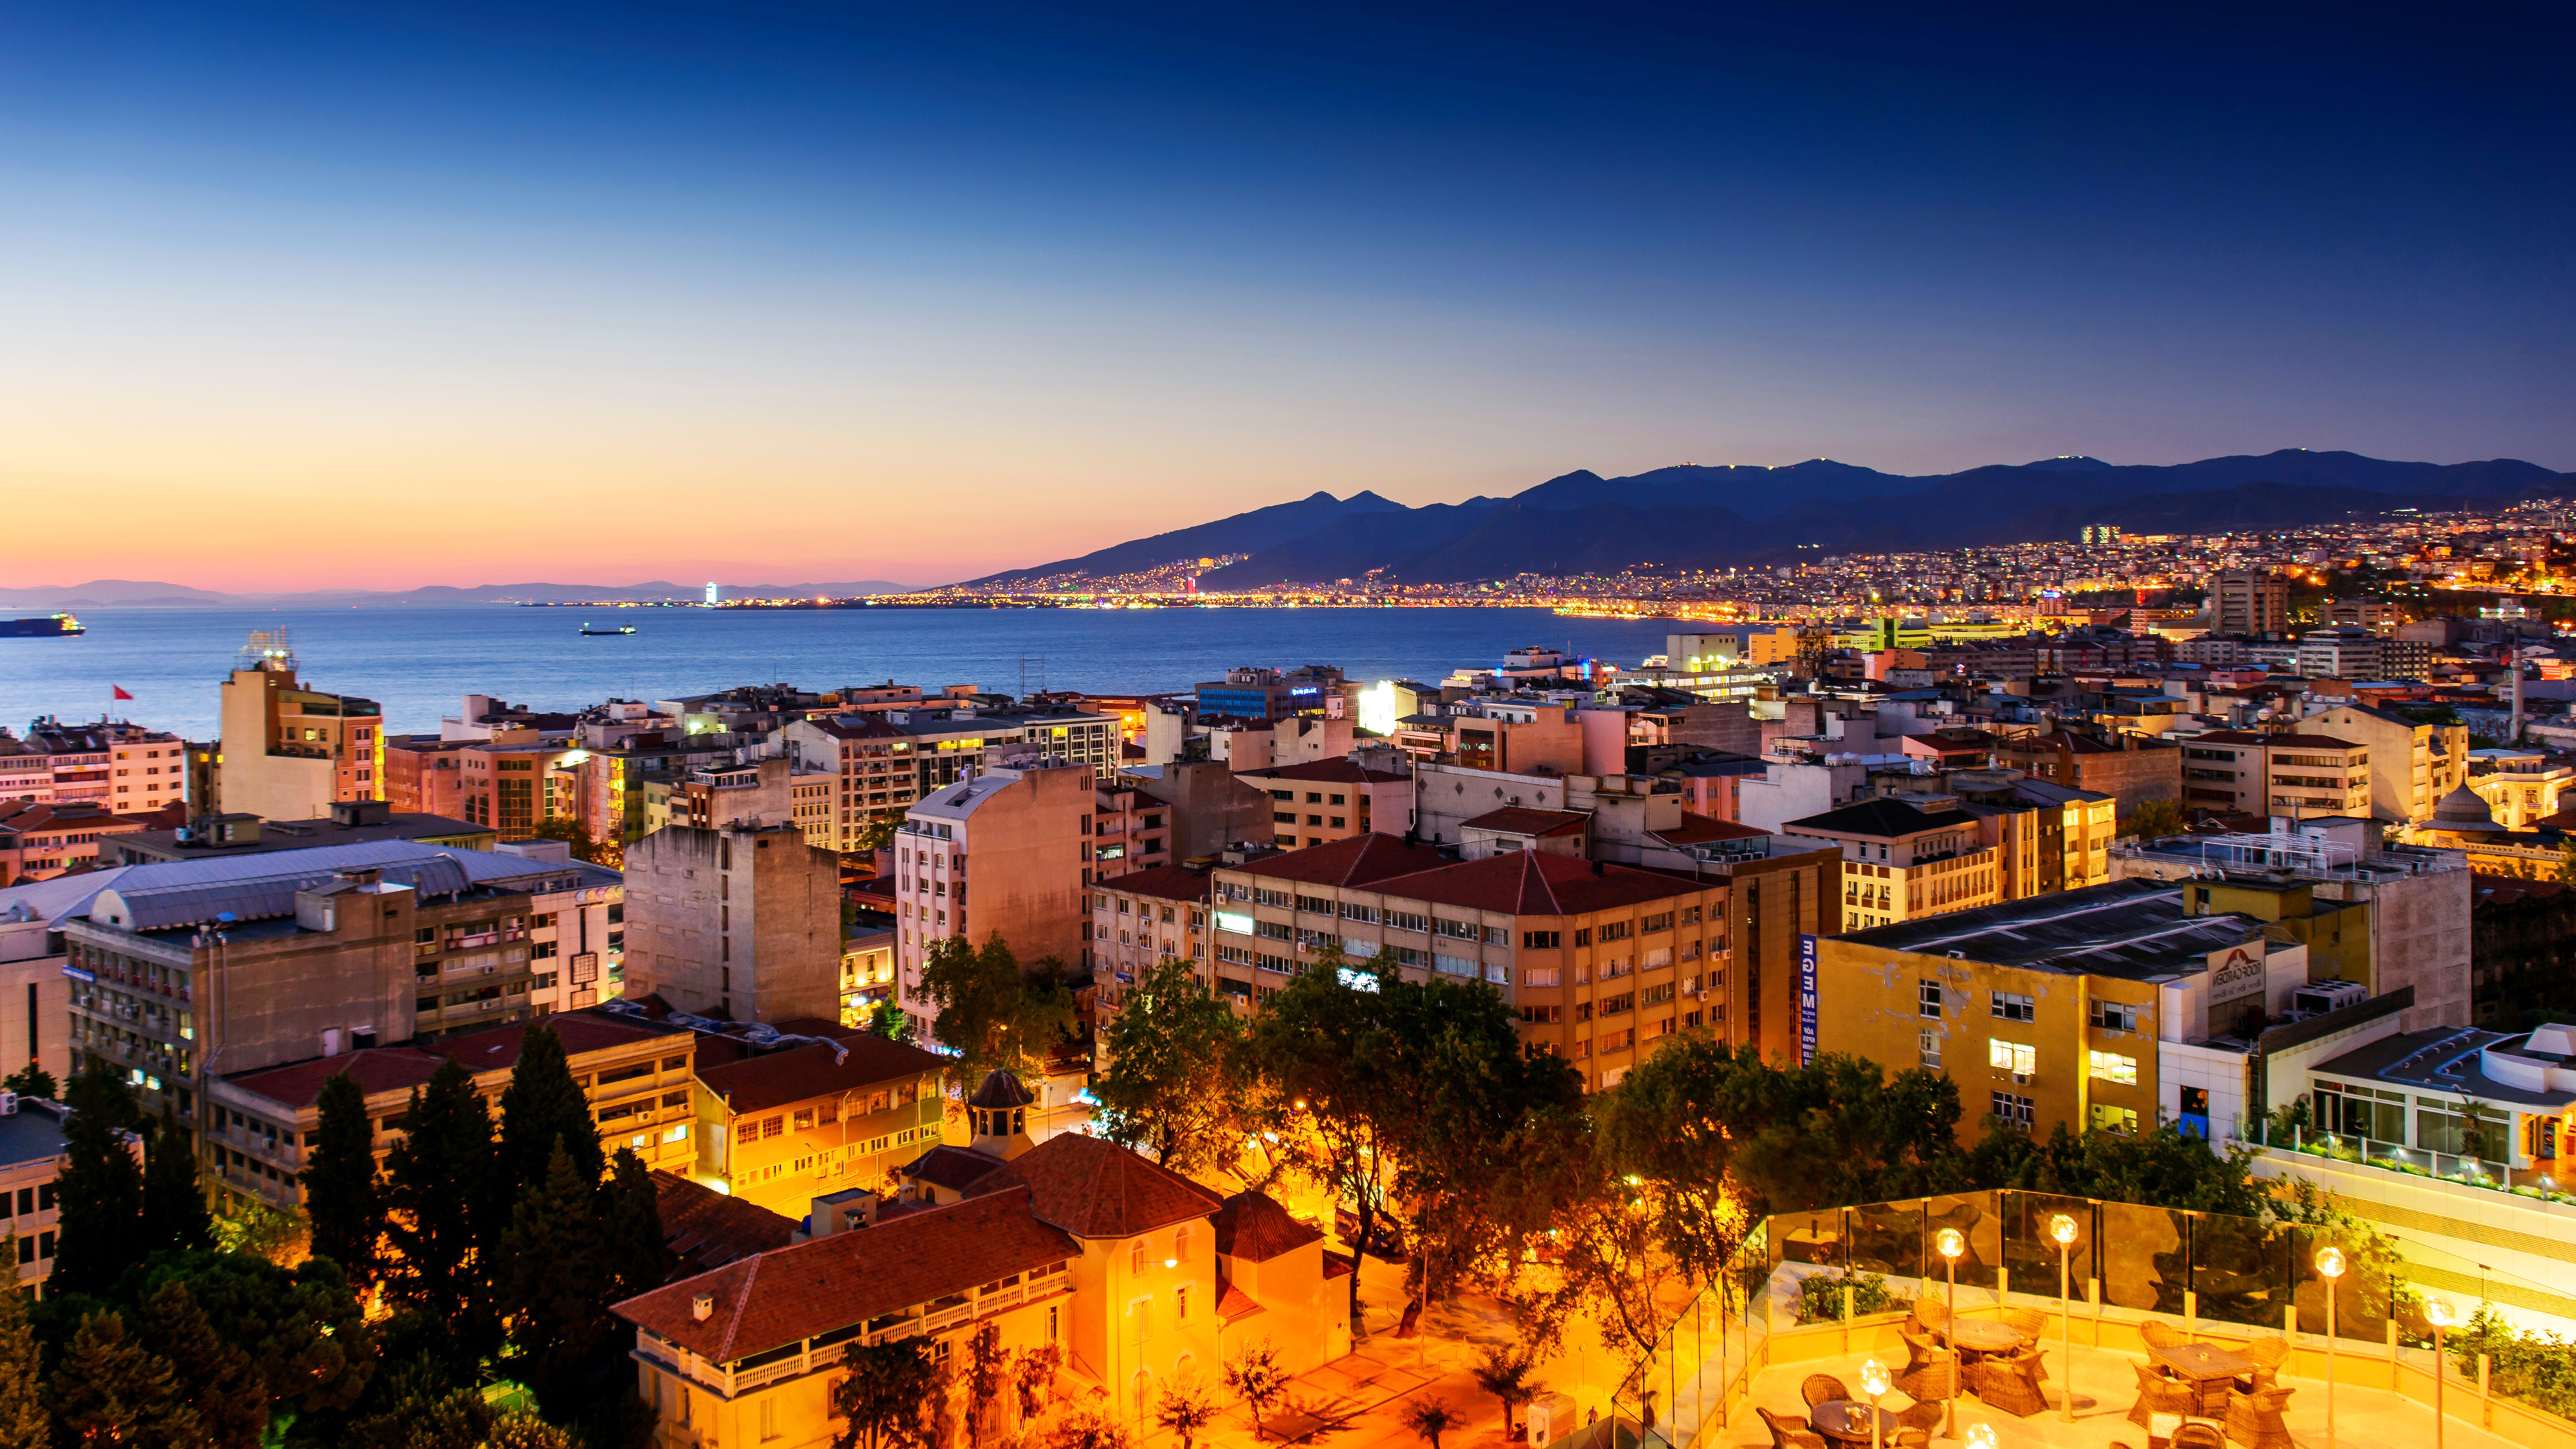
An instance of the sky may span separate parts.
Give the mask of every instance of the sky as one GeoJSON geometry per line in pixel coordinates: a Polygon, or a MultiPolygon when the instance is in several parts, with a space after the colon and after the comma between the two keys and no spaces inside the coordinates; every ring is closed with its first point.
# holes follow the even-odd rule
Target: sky
{"type": "Polygon", "coordinates": [[[1513,492],[1560,473],[1821,457],[1914,474],[2077,452],[2141,464],[2301,446],[2443,462],[2509,456],[2576,470],[2576,103],[2567,23],[2541,10],[2262,8],[1617,5],[769,3],[158,5],[17,0],[0,29],[0,584],[143,578],[232,590],[674,579],[937,582],[1047,560],[1324,489],[1426,503],[1513,492]]]}

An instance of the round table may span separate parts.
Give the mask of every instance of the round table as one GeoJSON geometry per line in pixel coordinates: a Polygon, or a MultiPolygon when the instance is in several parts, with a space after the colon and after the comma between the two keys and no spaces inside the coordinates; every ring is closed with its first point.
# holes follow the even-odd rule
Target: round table
{"type": "Polygon", "coordinates": [[[1975,1353],[2006,1353],[2018,1349],[2024,1342],[2022,1334],[2010,1325],[1996,1320],[1952,1319],[1944,1332],[1944,1337],[1959,1349],[1975,1353]]]}
{"type": "Polygon", "coordinates": [[[1855,1444],[1868,1444],[1873,1440],[1869,1414],[1875,1412],[1878,1419],[1878,1443],[1891,1446],[1902,1421],[1895,1413],[1852,1400],[1830,1400],[1815,1406],[1810,1410],[1809,1421],[1811,1429],[1830,1440],[1855,1444]]]}

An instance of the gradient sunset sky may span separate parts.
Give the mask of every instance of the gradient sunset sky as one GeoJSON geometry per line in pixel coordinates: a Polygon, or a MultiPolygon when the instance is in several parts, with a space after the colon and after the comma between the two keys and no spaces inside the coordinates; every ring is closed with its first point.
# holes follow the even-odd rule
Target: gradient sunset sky
{"type": "Polygon", "coordinates": [[[1559,472],[1821,457],[1916,473],[2075,452],[2140,463],[2301,446],[2446,462],[2508,455],[2576,469],[2576,113],[2563,20],[2422,8],[2401,22],[2338,7],[2069,21],[2070,8],[1780,6],[1764,21],[1693,6],[923,4],[103,5],[13,4],[0,35],[0,463],[9,585],[120,577],[235,589],[664,579],[941,581],[1064,555],[1325,488],[1423,503],[1514,491],[1559,472]]]}

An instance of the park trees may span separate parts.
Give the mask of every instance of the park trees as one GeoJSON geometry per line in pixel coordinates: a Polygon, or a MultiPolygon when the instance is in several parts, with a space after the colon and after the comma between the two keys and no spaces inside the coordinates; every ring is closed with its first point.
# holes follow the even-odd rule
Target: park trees
{"type": "Polygon", "coordinates": [[[1242,1153],[1249,1096],[1257,1091],[1244,1067],[1245,1031],[1231,1008],[1209,991],[1189,964],[1167,957],[1146,971],[1102,1033],[1110,1064],[1091,1087],[1101,1107],[1102,1135],[1117,1144],[1150,1152],[1163,1166],[1189,1176],[1234,1168],[1242,1153]]]}
{"type": "Polygon", "coordinates": [[[1069,1039],[1076,1020],[1072,990],[1064,981],[1062,963],[1046,957],[1026,971],[998,932],[978,948],[961,936],[933,942],[921,972],[922,992],[937,1007],[932,1028],[939,1041],[959,1052],[958,1073],[969,1084],[998,1068],[1027,1078],[1057,1044],[1069,1039]]]}
{"type": "MultiPolygon", "coordinates": [[[[140,1260],[146,1247],[140,1231],[144,1194],[143,1170],[128,1142],[134,1107],[113,1070],[102,1061],[74,1077],[65,1094],[72,1114],[65,1128],[64,1163],[56,1181],[60,1215],[52,1292],[106,1294],[127,1267],[140,1260]]],[[[95,1351],[112,1356],[115,1350],[101,1342],[95,1351]]]]}
{"type": "Polygon", "coordinates": [[[918,1337],[873,1344],[853,1341],[844,1351],[843,1362],[848,1374],[831,1388],[831,1411],[846,1424],[833,1441],[837,1449],[933,1449],[935,1423],[946,1398],[947,1370],[931,1358],[931,1344],[918,1337]]]}
{"type": "Polygon", "coordinates": [[[373,1147],[373,1130],[361,1088],[344,1072],[325,1080],[318,1097],[316,1141],[301,1172],[314,1254],[339,1264],[354,1283],[364,1286],[373,1280],[386,1222],[373,1147]]]}

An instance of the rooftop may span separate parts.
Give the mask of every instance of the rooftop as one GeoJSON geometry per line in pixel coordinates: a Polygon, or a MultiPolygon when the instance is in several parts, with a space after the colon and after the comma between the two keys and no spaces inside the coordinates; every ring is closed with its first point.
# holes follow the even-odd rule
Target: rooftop
{"type": "Polygon", "coordinates": [[[2153,981],[2205,971],[2209,953],[2263,938],[2263,923],[2236,913],[2184,914],[2182,889],[2167,882],[2131,879],[1844,934],[1837,939],[1892,951],[1951,956],[1995,965],[2153,981]]]}
{"type": "Polygon", "coordinates": [[[2547,1066],[2565,1067],[2564,1056],[2530,1048],[2530,1035],[2514,1035],[2462,1027],[2438,1027],[2384,1037],[2315,1064],[2310,1069],[2319,1075],[2370,1080],[2393,1086],[2556,1112],[2576,1101],[2576,1090],[2549,1087],[2547,1066]],[[2491,1052],[2518,1059],[2530,1070],[2508,1072],[2543,1083],[2536,1087],[2497,1079],[2490,1071],[2487,1055],[2491,1052]]]}
{"type": "Polygon", "coordinates": [[[64,1129],[69,1110],[53,1102],[21,1096],[16,1111],[0,1117],[0,1169],[62,1156],[64,1145],[64,1129]]]}
{"type": "Polygon", "coordinates": [[[1585,812],[1554,810],[1525,807],[1506,807],[1463,821],[1459,828],[1533,837],[1580,834],[1586,827],[1591,817],[1585,812]]]}
{"type": "Polygon", "coordinates": [[[1149,895],[1168,900],[1206,903],[1211,897],[1211,885],[1207,872],[1176,866],[1164,866],[1106,878],[1098,882],[1098,889],[1135,895],[1149,895]]]}
{"type": "Polygon", "coordinates": [[[1831,811],[1786,822],[1782,828],[1785,833],[1852,835],[1893,839],[1952,827],[1974,827],[1976,818],[1956,808],[1928,812],[1911,803],[1888,797],[1871,797],[1831,811]]]}
{"type": "Polygon", "coordinates": [[[1126,1238],[1215,1213],[1221,1201],[1193,1182],[1115,1144],[1080,1133],[1061,1133],[985,1175],[967,1189],[971,1200],[999,1193],[1026,1192],[1028,1211],[1038,1220],[1079,1238],[1126,1238]]]}
{"type": "Polygon", "coordinates": [[[1720,883],[1682,873],[1529,851],[1507,851],[1479,860],[1451,863],[1416,873],[1368,883],[1364,888],[1392,896],[1462,909],[1540,916],[1581,915],[1705,892],[1720,883]]]}
{"type": "Polygon", "coordinates": [[[1238,778],[1353,784],[1402,782],[1410,778],[1402,773],[1369,769],[1345,758],[1238,772],[1238,778]]]}
{"type": "Polygon", "coordinates": [[[1234,872],[1272,880],[1352,887],[1368,887],[1378,880],[1425,870],[1446,862],[1440,851],[1391,834],[1373,833],[1262,858],[1231,868],[1234,872]]]}

